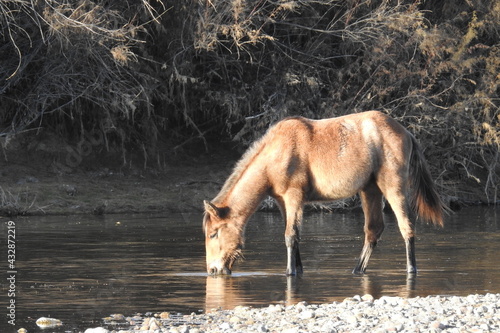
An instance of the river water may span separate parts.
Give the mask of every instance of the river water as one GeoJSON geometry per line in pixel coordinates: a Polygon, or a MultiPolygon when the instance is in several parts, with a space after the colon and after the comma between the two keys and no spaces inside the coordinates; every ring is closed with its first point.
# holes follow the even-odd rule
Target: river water
{"type": "MultiPolygon", "coordinates": [[[[463,209],[449,216],[444,230],[420,223],[417,227],[416,255],[419,272],[415,279],[407,279],[404,245],[392,214],[386,214],[386,229],[364,276],[353,276],[351,272],[361,251],[363,240],[363,216],[361,212],[339,213],[310,213],[305,215],[302,231],[301,251],[304,268],[303,276],[291,279],[285,276],[285,247],[283,238],[284,224],[279,213],[256,213],[248,223],[246,233],[245,260],[235,266],[231,277],[210,277],[205,273],[204,240],[201,226],[202,214],[177,214],[166,216],[139,215],[23,217],[14,219],[16,236],[15,281],[15,297],[7,297],[12,286],[5,278],[1,281],[3,314],[0,324],[0,332],[15,332],[23,326],[30,332],[78,332],[90,327],[103,326],[102,318],[117,313],[128,315],[151,312],[198,313],[217,308],[229,309],[239,305],[262,307],[273,303],[294,304],[300,301],[315,303],[338,301],[356,295],[371,294],[376,298],[384,295],[408,297],[435,295],[468,295],[500,292],[500,266],[497,261],[500,248],[500,207],[473,207],[463,209]],[[64,326],[44,331],[35,325],[36,319],[43,316],[60,319],[64,326]],[[13,298],[15,302],[16,326],[9,325],[6,307],[13,298]]],[[[7,219],[1,219],[3,275],[8,277],[7,242],[7,219]]]]}

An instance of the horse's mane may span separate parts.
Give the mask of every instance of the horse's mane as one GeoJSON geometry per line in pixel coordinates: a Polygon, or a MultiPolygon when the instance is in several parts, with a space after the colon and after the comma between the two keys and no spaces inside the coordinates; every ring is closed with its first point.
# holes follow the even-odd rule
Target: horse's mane
{"type": "Polygon", "coordinates": [[[222,188],[218,194],[213,200],[214,203],[218,203],[223,200],[226,195],[230,192],[233,187],[241,178],[250,165],[259,154],[262,150],[267,142],[269,134],[267,132],[265,135],[253,143],[246,151],[240,159],[236,164],[231,175],[227,179],[222,188]]]}

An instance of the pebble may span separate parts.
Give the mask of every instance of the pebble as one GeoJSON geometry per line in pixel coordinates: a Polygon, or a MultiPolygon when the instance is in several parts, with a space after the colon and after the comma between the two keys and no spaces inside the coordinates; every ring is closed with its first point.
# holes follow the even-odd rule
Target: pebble
{"type": "Polygon", "coordinates": [[[37,318],[36,325],[43,329],[50,328],[52,328],[57,327],[62,325],[62,324],[61,320],[53,318],[41,317],[38,320],[37,318]]]}
{"type": "Polygon", "coordinates": [[[164,319],[168,319],[170,317],[170,313],[168,312],[163,312],[159,314],[159,318],[164,319]]]}
{"type": "Polygon", "coordinates": [[[225,322],[221,324],[220,324],[219,328],[222,330],[227,330],[231,329],[231,325],[229,323],[225,322]]]}
{"type": "Polygon", "coordinates": [[[96,328],[90,328],[85,331],[85,333],[109,333],[110,331],[102,327],[98,327],[96,328]]]}
{"type": "Polygon", "coordinates": [[[362,301],[370,303],[373,303],[374,299],[373,295],[367,294],[361,297],[361,299],[362,301]]]}
{"type": "MultiPolygon", "coordinates": [[[[408,298],[384,296],[376,300],[372,295],[356,295],[343,301],[324,304],[309,304],[302,302],[292,305],[273,304],[263,308],[253,308],[240,305],[233,310],[221,310],[204,314],[193,314],[183,317],[180,323],[176,317],[166,313],[150,314],[141,318],[143,328],[156,333],[198,333],[211,332],[215,333],[238,332],[326,332],[330,333],[345,332],[460,332],[500,332],[500,294],[488,294],[484,295],[470,295],[466,297],[450,296],[435,296],[408,298]]],[[[122,331],[132,333],[144,333],[136,325],[122,331]]]]}
{"type": "Polygon", "coordinates": [[[241,322],[241,319],[237,316],[232,316],[229,320],[230,323],[237,323],[241,322]]]}
{"type": "Polygon", "coordinates": [[[302,320],[306,320],[310,319],[315,318],[315,312],[310,310],[305,310],[300,313],[299,318],[302,320]]]}

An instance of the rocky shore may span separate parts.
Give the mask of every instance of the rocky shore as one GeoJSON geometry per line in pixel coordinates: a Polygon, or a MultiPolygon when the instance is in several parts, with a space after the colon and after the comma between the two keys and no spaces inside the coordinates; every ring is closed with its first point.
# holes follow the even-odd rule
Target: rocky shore
{"type": "Polygon", "coordinates": [[[149,332],[153,333],[248,332],[285,332],[289,333],[304,332],[500,332],[500,294],[488,294],[484,295],[470,295],[465,297],[451,296],[434,296],[410,298],[392,297],[383,297],[375,300],[371,295],[355,296],[342,301],[322,305],[301,303],[289,306],[274,304],[264,308],[237,307],[232,310],[216,310],[203,314],[179,315],[166,312],[128,317],[113,315],[103,320],[106,328],[100,327],[86,329],[85,333],[106,333],[110,332],[129,333],[149,332]]]}

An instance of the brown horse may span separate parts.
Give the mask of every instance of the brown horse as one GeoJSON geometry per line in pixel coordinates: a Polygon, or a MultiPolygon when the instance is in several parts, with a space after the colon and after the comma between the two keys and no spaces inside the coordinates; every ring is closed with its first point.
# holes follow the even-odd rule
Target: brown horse
{"type": "Polygon", "coordinates": [[[396,216],[399,228],[405,242],[407,255],[407,273],[416,273],[415,244],[415,233],[412,221],[416,216],[443,227],[443,204],[435,189],[423,155],[414,137],[396,121],[385,114],[375,111],[369,111],[325,120],[312,120],[299,117],[288,118],[277,123],[245,153],[217,196],[210,202],[204,200],[205,210],[203,224],[206,240],[206,254],[207,270],[209,274],[230,274],[233,263],[241,256],[246,222],[264,198],[269,195],[275,199],[286,221],[285,240],[287,251],[287,276],[302,273],[302,265],[299,250],[299,229],[303,213],[303,207],[306,202],[329,201],[350,197],[359,192],[365,217],[365,240],[360,259],[353,272],[358,275],[364,273],[371,254],[384,229],[383,212],[383,196],[388,201],[396,216]]]}

